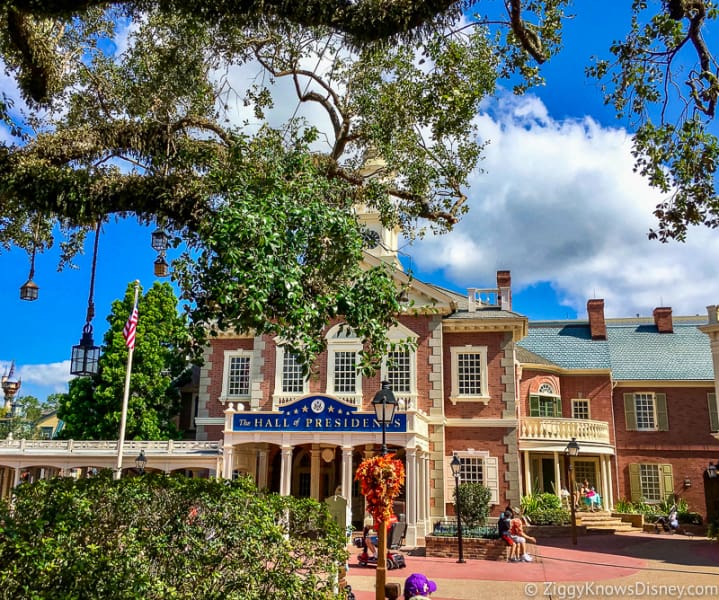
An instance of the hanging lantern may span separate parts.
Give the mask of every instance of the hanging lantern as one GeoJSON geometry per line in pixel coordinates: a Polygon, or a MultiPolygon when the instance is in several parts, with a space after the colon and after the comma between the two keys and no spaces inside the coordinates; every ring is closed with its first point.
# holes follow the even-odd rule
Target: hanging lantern
{"type": "Polygon", "coordinates": [[[93,300],[96,268],[97,260],[99,236],[101,227],[101,221],[98,221],[96,228],[91,272],[90,287],[86,319],[81,339],[79,344],[72,347],[70,372],[72,375],[85,376],[90,376],[98,373],[98,364],[100,353],[100,347],[94,345],[92,324],[91,323],[94,316],[94,304],[93,300]]]}
{"type": "Polygon", "coordinates": [[[33,280],[35,267],[36,246],[33,245],[30,270],[28,280],[20,289],[20,296],[21,300],[30,301],[38,300],[39,288],[33,280]]]}
{"type": "Polygon", "coordinates": [[[158,252],[163,252],[167,250],[169,243],[169,237],[165,231],[159,228],[151,234],[151,244],[152,248],[158,252]]]}
{"type": "Polygon", "coordinates": [[[38,299],[39,292],[39,288],[32,279],[28,279],[28,280],[20,289],[20,300],[33,301],[38,299]]]}
{"type": "Polygon", "coordinates": [[[92,333],[92,326],[88,323],[84,326],[82,336],[79,344],[72,347],[71,362],[71,367],[70,372],[72,375],[85,376],[95,375],[98,371],[98,362],[100,354],[100,347],[94,345],[92,333]]]}
{"type": "Polygon", "coordinates": [[[165,259],[163,253],[154,261],[154,275],[157,277],[167,277],[169,273],[169,265],[165,259]]]}

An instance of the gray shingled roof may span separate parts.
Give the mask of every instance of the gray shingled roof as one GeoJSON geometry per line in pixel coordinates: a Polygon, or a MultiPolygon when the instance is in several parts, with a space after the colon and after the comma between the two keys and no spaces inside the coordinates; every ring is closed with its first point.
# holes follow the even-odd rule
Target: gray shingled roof
{"type": "Polygon", "coordinates": [[[697,318],[682,318],[674,318],[673,333],[659,333],[652,319],[606,319],[607,340],[591,340],[588,321],[530,322],[528,336],[519,342],[520,346],[566,369],[611,369],[615,381],[638,380],[713,380],[713,370],[708,336],[698,329],[698,325],[707,322],[697,318]]]}
{"type": "Polygon", "coordinates": [[[615,380],[713,380],[713,370],[709,340],[708,336],[699,330],[696,324],[680,324],[674,322],[673,333],[658,333],[654,324],[639,323],[607,326],[607,331],[613,375],[615,380]]]}
{"type": "Polygon", "coordinates": [[[530,322],[528,335],[518,344],[526,349],[566,369],[610,369],[608,341],[600,340],[592,340],[587,322],[576,321],[566,322],[530,322]]]}

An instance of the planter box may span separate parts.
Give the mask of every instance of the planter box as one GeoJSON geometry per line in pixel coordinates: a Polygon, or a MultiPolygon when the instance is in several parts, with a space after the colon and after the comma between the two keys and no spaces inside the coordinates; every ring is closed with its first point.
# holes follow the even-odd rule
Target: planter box
{"type": "MultiPolygon", "coordinates": [[[[501,539],[467,538],[463,536],[463,553],[465,558],[487,560],[506,560],[508,547],[505,541],[501,539]]],[[[425,536],[425,556],[430,557],[455,558],[458,554],[458,537],[432,536],[425,536]]],[[[541,544],[542,538],[571,537],[571,526],[532,526],[527,528],[527,532],[541,544]]],[[[578,536],[586,536],[586,526],[576,526],[578,536]]]]}
{"type": "MultiPolygon", "coordinates": [[[[465,559],[498,560],[505,560],[507,545],[505,541],[501,539],[467,538],[463,537],[463,554],[465,559]]],[[[425,556],[430,557],[455,558],[458,554],[458,537],[433,536],[425,536],[425,556]]]]}
{"type": "MultiPolygon", "coordinates": [[[[544,538],[567,537],[571,536],[571,525],[532,525],[527,527],[527,531],[532,537],[536,537],[539,542],[544,538]]],[[[576,531],[578,536],[583,536],[587,533],[585,525],[576,525],[576,531]]]]}
{"type": "Polygon", "coordinates": [[[614,518],[620,518],[624,522],[630,523],[633,527],[642,528],[644,525],[644,515],[640,513],[614,513],[614,512],[610,515],[614,518]]]}

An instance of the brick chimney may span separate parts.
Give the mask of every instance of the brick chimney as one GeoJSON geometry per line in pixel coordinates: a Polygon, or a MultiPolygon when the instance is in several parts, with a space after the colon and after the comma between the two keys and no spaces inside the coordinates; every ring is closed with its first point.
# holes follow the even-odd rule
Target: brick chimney
{"type": "Polygon", "coordinates": [[[606,340],[606,326],[604,314],[604,299],[590,299],[587,303],[587,310],[589,321],[591,338],[594,340],[606,340]]]}
{"type": "Polygon", "coordinates": [[[673,333],[672,312],[671,307],[658,307],[654,309],[653,314],[655,324],[659,333],[673,333]]]}
{"type": "Polygon", "coordinates": [[[512,302],[511,301],[511,276],[510,271],[506,270],[497,271],[497,287],[499,290],[499,305],[501,309],[511,311],[512,302]]]}

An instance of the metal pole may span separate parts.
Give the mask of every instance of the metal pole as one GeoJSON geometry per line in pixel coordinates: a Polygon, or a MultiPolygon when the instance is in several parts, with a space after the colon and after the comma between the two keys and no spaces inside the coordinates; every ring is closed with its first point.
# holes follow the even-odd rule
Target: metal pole
{"type": "MultiPolygon", "coordinates": [[[[378,542],[377,555],[376,578],[376,600],[385,600],[386,573],[387,567],[387,531],[386,524],[382,521],[378,521],[378,542]]],[[[382,443],[381,450],[381,455],[384,456],[388,453],[385,439],[386,435],[386,426],[384,418],[386,406],[383,402],[383,418],[381,422],[382,443]]]]}
{"type": "Polygon", "coordinates": [[[565,480],[567,484],[568,491],[570,491],[570,495],[569,499],[570,503],[571,521],[571,528],[572,544],[577,545],[576,517],[575,502],[575,487],[572,478],[573,467],[571,464],[571,458],[568,453],[565,456],[565,480]]]}
{"type": "Polygon", "coordinates": [[[463,536],[461,518],[461,506],[459,488],[459,481],[460,477],[458,473],[455,477],[456,491],[456,508],[458,543],[458,558],[457,563],[465,563],[463,552],[463,536]]]}
{"type": "MultiPolygon", "coordinates": [[[[130,385],[132,361],[134,350],[134,343],[128,350],[128,354],[121,416],[121,420],[118,447],[118,452],[116,470],[114,474],[114,479],[118,480],[121,478],[123,457],[124,444],[129,398],[130,385]]],[[[139,290],[139,280],[135,280],[135,290],[133,307],[137,306],[139,290]]]]}

